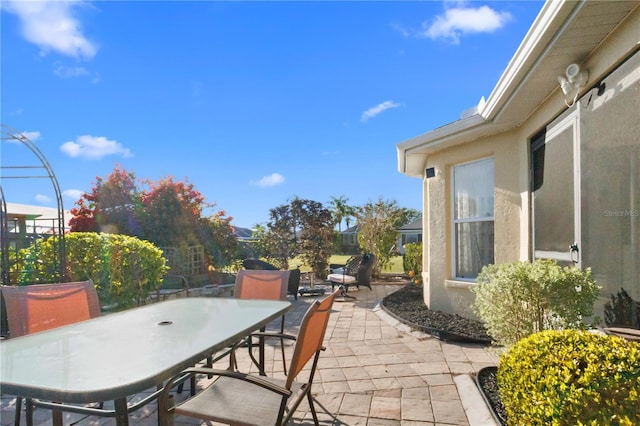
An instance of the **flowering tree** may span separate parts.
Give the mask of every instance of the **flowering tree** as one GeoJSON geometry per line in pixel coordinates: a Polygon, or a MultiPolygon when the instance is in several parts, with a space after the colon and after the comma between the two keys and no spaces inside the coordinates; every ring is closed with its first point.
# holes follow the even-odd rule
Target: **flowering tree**
{"type": "Polygon", "coordinates": [[[205,250],[212,259],[214,264],[218,267],[228,265],[236,258],[236,254],[238,250],[238,244],[237,239],[234,233],[234,228],[231,222],[233,218],[231,216],[227,217],[225,211],[221,210],[211,216],[202,218],[201,220],[202,226],[199,228],[204,232],[200,232],[202,240],[205,246],[205,250]]]}
{"type": "Polygon", "coordinates": [[[227,217],[225,212],[219,211],[208,217],[203,216],[204,208],[213,208],[215,204],[207,203],[203,195],[189,181],[174,181],[173,177],[166,177],[158,181],[145,180],[140,184],[147,185],[141,189],[136,181],[134,173],[127,171],[117,164],[113,172],[105,179],[97,177],[90,193],[83,194],[72,211],[74,217],[70,222],[71,232],[105,232],[139,237],[149,241],[160,247],[173,247],[182,248],[193,245],[203,245],[210,260],[218,266],[229,264],[235,255],[237,243],[231,223],[232,217],[227,217]]]}
{"type": "Polygon", "coordinates": [[[186,182],[174,182],[173,177],[166,177],[157,182],[146,181],[150,189],[142,193],[141,201],[145,212],[141,216],[143,232],[143,237],[162,247],[199,244],[198,229],[203,209],[206,205],[203,195],[195,189],[193,184],[186,182]]]}
{"type": "Polygon", "coordinates": [[[70,211],[74,217],[69,221],[71,232],[104,232],[124,234],[134,236],[139,236],[141,231],[137,215],[137,211],[140,205],[140,194],[136,182],[135,173],[126,171],[121,165],[116,165],[112,173],[105,179],[97,177],[90,193],[84,193],[78,201],[77,206],[70,211]]]}

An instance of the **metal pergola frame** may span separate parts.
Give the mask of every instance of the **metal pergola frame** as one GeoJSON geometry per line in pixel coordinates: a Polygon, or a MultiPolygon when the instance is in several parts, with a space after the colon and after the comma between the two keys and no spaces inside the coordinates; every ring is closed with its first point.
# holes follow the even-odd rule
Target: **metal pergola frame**
{"type": "Polygon", "coordinates": [[[12,142],[24,145],[39,159],[40,165],[10,165],[0,164],[0,253],[1,277],[3,285],[12,285],[9,271],[10,271],[8,223],[8,211],[2,184],[4,180],[17,179],[49,179],[54,189],[57,206],[57,217],[55,233],[58,237],[58,243],[54,248],[54,266],[58,276],[58,281],[63,281],[66,263],[64,209],[61,191],[53,169],[44,155],[36,145],[23,133],[17,131],[4,124],[0,124],[1,130],[1,136],[0,143],[12,142]]]}

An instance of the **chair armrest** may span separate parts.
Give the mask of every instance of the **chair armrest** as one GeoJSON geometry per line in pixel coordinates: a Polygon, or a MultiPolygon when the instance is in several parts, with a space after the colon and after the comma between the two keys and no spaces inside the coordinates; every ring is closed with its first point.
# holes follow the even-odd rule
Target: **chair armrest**
{"type": "MultiPolygon", "coordinates": [[[[283,387],[277,385],[263,378],[262,377],[234,371],[209,368],[205,367],[192,367],[183,371],[177,376],[177,380],[184,380],[194,374],[201,374],[211,376],[222,376],[236,379],[246,381],[279,394],[287,397],[293,393],[291,391],[283,387]]],[[[171,381],[168,382],[166,387],[169,387],[171,381]]],[[[172,383],[170,387],[174,387],[172,383]]]]}
{"type": "Polygon", "coordinates": [[[250,334],[249,337],[258,337],[275,338],[279,338],[293,340],[293,341],[297,340],[297,336],[286,334],[274,332],[270,332],[264,331],[266,332],[255,332],[250,334]]]}

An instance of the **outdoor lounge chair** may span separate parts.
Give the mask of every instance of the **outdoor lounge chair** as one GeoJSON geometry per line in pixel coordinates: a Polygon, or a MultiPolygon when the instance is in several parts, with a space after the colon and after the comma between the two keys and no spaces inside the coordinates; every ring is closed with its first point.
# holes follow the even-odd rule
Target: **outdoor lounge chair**
{"type": "Polygon", "coordinates": [[[283,425],[287,424],[302,401],[307,398],[315,425],[319,424],[311,392],[311,388],[320,354],[323,349],[323,342],[336,292],[321,301],[315,301],[307,311],[301,323],[297,337],[281,334],[283,338],[295,339],[295,346],[288,373],[285,379],[251,375],[233,371],[205,368],[189,368],[168,382],[158,401],[159,426],[167,426],[171,415],[182,415],[199,419],[235,425],[283,425]],[[174,407],[169,407],[169,394],[176,381],[183,380],[188,376],[196,374],[212,375],[217,377],[206,389],[174,407]],[[302,376],[306,380],[296,381],[300,373],[310,360],[312,365],[302,376]]]}
{"type": "MultiPolygon", "coordinates": [[[[33,333],[47,330],[101,316],[100,306],[96,290],[92,280],[88,281],[20,286],[0,286],[0,293],[6,310],[9,332],[9,339],[33,333]]],[[[27,424],[33,424],[32,412],[33,404],[37,405],[37,401],[29,399],[25,400],[27,411],[27,424]]],[[[16,396],[16,411],[14,424],[18,426],[20,422],[20,413],[22,405],[22,396],[16,396]]],[[[58,416],[61,412],[54,411],[54,415],[58,416]]]]}
{"type": "Polygon", "coordinates": [[[332,292],[336,285],[344,287],[344,292],[347,293],[350,286],[355,286],[359,289],[360,286],[368,287],[371,291],[371,276],[375,260],[375,255],[369,254],[365,254],[350,257],[345,265],[338,265],[334,264],[330,265],[330,273],[326,279],[331,282],[332,288],[332,292]]]}

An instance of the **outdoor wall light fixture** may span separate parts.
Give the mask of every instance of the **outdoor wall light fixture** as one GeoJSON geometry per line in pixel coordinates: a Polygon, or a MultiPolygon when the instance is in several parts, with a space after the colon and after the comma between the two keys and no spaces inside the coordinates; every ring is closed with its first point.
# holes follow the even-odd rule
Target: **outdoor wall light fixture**
{"type": "Polygon", "coordinates": [[[430,167],[425,169],[425,177],[428,179],[436,176],[436,172],[434,167],[430,167]]]}
{"type": "Polygon", "coordinates": [[[581,89],[586,85],[588,78],[588,71],[580,69],[579,65],[573,63],[568,66],[565,71],[565,76],[559,76],[558,81],[564,96],[567,107],[571,107],[575,102],[581,89]]]}

